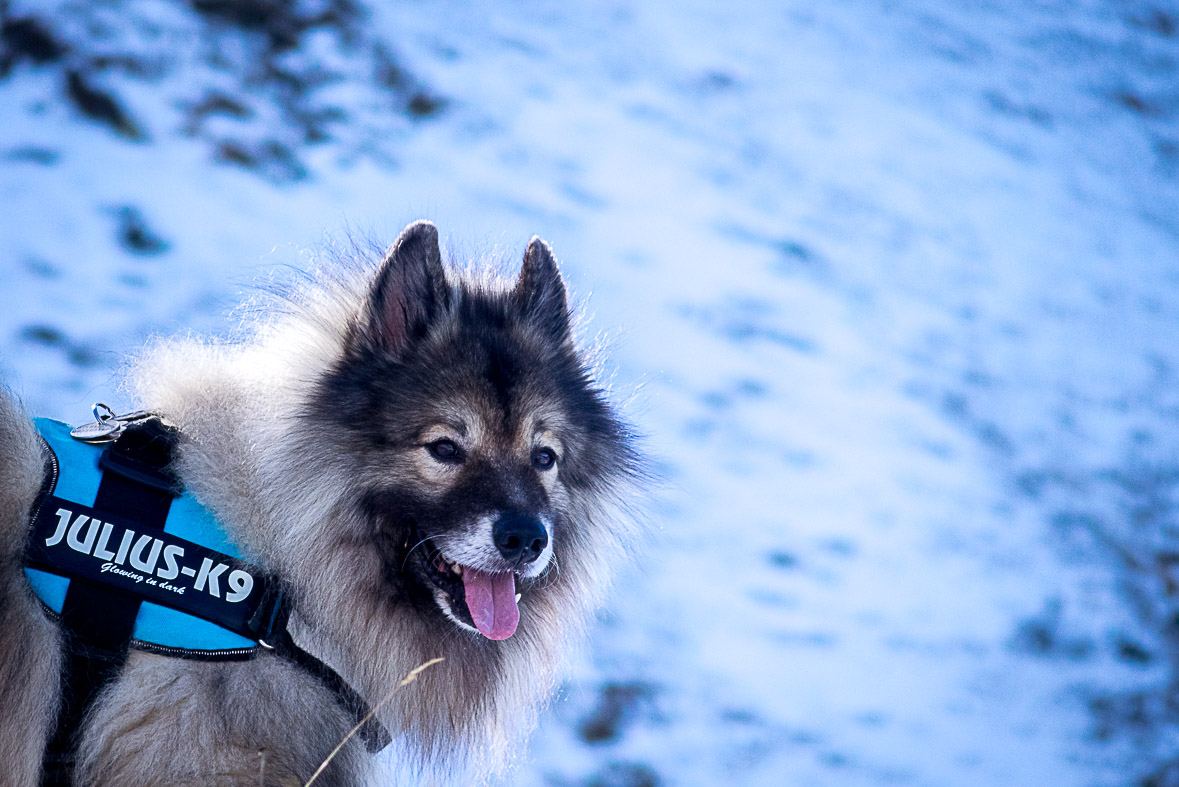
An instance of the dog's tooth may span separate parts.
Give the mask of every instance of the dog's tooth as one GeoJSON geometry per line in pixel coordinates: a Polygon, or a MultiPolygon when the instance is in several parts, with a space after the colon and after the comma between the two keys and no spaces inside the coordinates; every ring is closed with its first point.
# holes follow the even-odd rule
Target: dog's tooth
{"type": "Polygon", "coordinates": [[[452,571],[456,574],[460,576],[463,574],[463,569],[462,565],[456,563],[452,565],[452,571]]]}
{"type": "Polygon", "coordinates": [[[522,593],[517,593],[515,597],[515,600],[517,604],[518,604],[522,597],[522,593]]]}

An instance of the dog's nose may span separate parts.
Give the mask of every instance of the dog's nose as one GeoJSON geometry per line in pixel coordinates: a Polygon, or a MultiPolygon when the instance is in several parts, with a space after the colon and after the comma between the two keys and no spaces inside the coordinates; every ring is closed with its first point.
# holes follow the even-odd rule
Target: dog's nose
{"type": "Polygon", "coordinates": [[[505,513],[498,518],[493,526],[493,539],[498,550],[505,560],[514,565],[523,565],[536,561],[548,544],[548,535],[544,526],[537,518],[517,513],[505,513]]]}

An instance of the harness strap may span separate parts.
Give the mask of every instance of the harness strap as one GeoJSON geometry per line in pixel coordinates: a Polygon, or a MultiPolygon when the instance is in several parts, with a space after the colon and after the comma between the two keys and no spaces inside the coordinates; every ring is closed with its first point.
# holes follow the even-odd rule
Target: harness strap
{"type": "MultiPolygon", "coordinates": [[[[86,579],[74,578],[70,583],[61,613],[61,624],[66,644],[61,689],[61,705],[56,728],[46,749],[42,785],[67,787],[71,782],[79,725],[101,691],[117,676],[126,662],[135,622],[142,600],[86,579]]],[[[99,463],[104,469],[95,500],[95,508],[136,522],[143,529],[162,531],[178,482],[166,468],[177,440],[175,430],[168,430],[159,420],[154,419],[136,424],[107,449],[99,463]],[[135,480],[115,470],[121,463],[135,470],[135,480]]]]}
{"type": "Polygon", "coordinates": [[[276,635],[276,642],[271,643],[278,655],[291,661],[316,677],[322,684],[334,693],[341,704],[359,726],[358,734],[369,752],[373,754],[381,751],[392,742],[391,736],[375,716],[371,716],[368,704],[338,673],[325,663],[300,647],[294,641],[285,627],[276,635]]]}

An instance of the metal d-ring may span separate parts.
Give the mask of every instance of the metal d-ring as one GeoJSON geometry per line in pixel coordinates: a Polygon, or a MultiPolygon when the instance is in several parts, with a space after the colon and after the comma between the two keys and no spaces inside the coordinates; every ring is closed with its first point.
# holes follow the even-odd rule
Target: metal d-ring
{"type": "Polygon", "coordinates": [[[118,420],[118,417],[111,407],[102,402],[93,404],[92,410],[95,420],[98,424],[102,424],[109,420],[118,420]],[[105,411],[106,415],[101,414],[100,410],[105,411]]]}
{"type": "Polygon", "coordinates": [[[92,408],[95,421],[74,427],[70,432],[71,437],[85,443],[98,444],[112,442],[118,438],[124,428],[124,424],[109,406],[104,403],[96,403],[92,408]]]}

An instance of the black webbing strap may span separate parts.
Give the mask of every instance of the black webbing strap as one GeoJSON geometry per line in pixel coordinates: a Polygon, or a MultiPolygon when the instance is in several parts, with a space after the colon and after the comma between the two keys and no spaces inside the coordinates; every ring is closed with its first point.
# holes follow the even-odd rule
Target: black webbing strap
{"type": "MultiPolygon", "coordinates": [[[[132,599],[152,602],[213,623],[226,630],[253,641],[271,638],[275,629],[285,625],[285,598],[278,580],[260,567],[159,529],[143,526],[137,521],[103,509],[89,507],[52,495],[45,496],[32,523],[25,565],[84,583],[77,587],[101,586],[132,599]]],[[[186,651],[189,657],[197,657],[197,651],[186,651]]],[[[108,465],[106,472],[119,472],[108,465]]]]}
{"type": "Polygon", "coordinates": [[[377,753],[390,744],[392,739],[388,732],[375,716],[370,717],[370,710],[367,703],[338,673],[325,663],[301,648],[294,641],[285,628],[276,634],[275,642],[269,643],[278,655],[294,663],[317,678],[336,695],[337,699],[359,726],[358,734],[370,753],[377,753]]]}
{"type": "MultiPolygon", "coordinates": [[[[65,645],[60,708],[57,724],[46,751],[42,782],[47,787],[67,787],[71,784],[77,728],[101,691],[115,678],[125,663],[141,600],[85,579],[71,579],[60,615],[65,645]]],[[[164,426],[159,420],[153,419],[131,424],[103,455],[100,464],[104,469],[93,507],[134,521],[145,529],[162,530],[178,485],[175,477],[166,470],[176,444],[176,431],[164,426]],[[135,478],[108,469],[112,461],[124,463],[139,477],[135,478]]]]}

